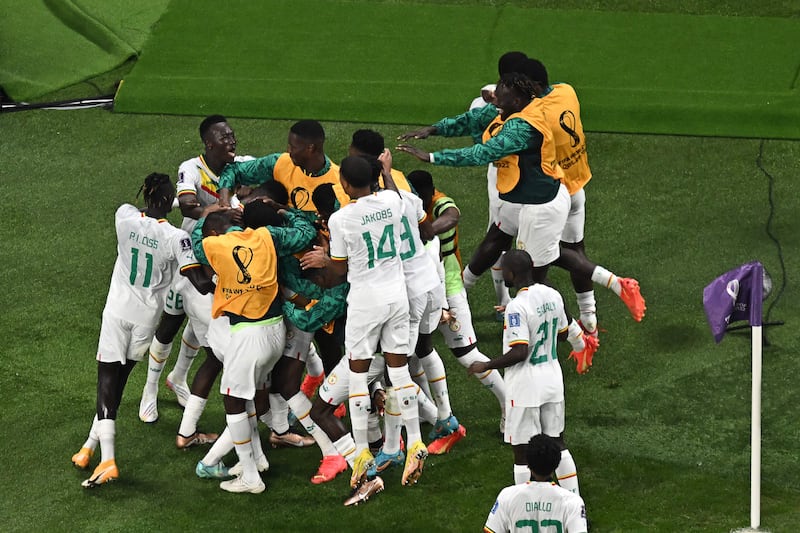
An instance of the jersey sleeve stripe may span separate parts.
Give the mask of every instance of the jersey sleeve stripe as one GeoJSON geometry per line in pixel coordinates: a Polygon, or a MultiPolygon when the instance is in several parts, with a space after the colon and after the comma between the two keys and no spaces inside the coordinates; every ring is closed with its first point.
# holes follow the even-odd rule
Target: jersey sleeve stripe
{"type": "Polygon", "coordinates": [[[335,261],[346,261],[347,259],[347,257],[341,257],[331,256],[331,259],[335,261]]]}
{"type": "Polygon", "coordinates": [[[188,270],[193,268],[197,268],[201,266],[200,263],[194,263],[186,265],[185,265],[180,268],[180,272],[184,272],[188,270]]]}
{"type": "Polygon", "coordinates": [[[529,344],[528,340],[524,339],[518,339],[511,342],[509,342],[509,346],[513,346],[521,344],[529,344]]]}

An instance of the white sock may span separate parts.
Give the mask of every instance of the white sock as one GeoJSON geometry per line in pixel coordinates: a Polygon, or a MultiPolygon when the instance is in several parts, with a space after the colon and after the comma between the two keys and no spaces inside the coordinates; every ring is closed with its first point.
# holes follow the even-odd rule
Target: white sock
{"type": "Polygon", "coordinates": [[[95,450],[99,442],[98,427],[98,420],[97,415],[95,415],[86,441],[82,447],[90,449],[95,450]]]}
{"type": "Polygon", "coordinates": [[[283,398],[280,394],[270,393],[269,396],[269,401],[271,416],[271,427],[274,432],[278,434],[283,434],[289,431],[288,415],[289,409],[288,403],[283,398]]]}
{"type": "MultiPolygon", "coordinates": [[[[505,384],[502,376],[498,370],[492,370],[480,375],[476,375],[480,382],[495,395],[504,413],[505,408],[505,384]]],[[[478,361],[485,362],[491,360],[476,347],[466,354],[456,359],[463,367],[468,368],[472,362],[478,361]]]]}
{"type": "Polygon", "coordinates": [[[408,360],[409,372],[413,382],[417,384],[430,398],[431,394],[425,368],[417,354],[413,354],[408,360]]]}
{"type": "Polygon", "coordinates": [[[252,437],[252,430],[247,412],[226,415],[227,426],[228,426],[239,461],[243,468],[243,472],[242,476],[245,482],[254,483],[259,476],[255,459],[253,456],[252,437]]]}
{"type": "Polygon", "coordinates": [[[400,445],[402,425],[402,416],[399,405],[396,389],[393,387],[387,391],[386,403],[384,413],[384,442],[383,449],[384,453],[391,455],[396,454],[400,449],[400,445]]]}
{"type": "Polygon", "coordinates": [[[502,271],[501,264],[504,252],[491,268],[491,273],[496,297],[497,305],[505,307],[510,300],[509,291],[505,284],[502,271]]]}
{"type": "Polygon", "coordinates": [[[207,401],[208,400],[193,394],[192,393],[187,401],[180,424],[178,432],[181,435],[185,437],[189,437],[197,431],[197,423],[205,408],[207,401]]]}
{"type": "Polygon", "coordinates": [[[172,382],[181,383],[186,383],[189,370],[199,350],[199,342],[193,330],[191,321],[189,321],[184,329],[181,340],[181,345],[176,363],[169,376],[172,382]]]}
{"type": "Polygon", "coordinates": [[[322,360],[317,351],[315,346],[312,342],[309,348],[306,363],[307,373],[312,376],[318,376],[324,374],[324,368],[322,360]]]}
{"type": "Polygon", "coordinates": [[[479,277],[472,273],[468,264],[464,269],[462,273],[463,281],[464,288],[468,290],[473,288],[479,277]]]}
{"type": "Polygon", "coordinates": [[[522,484],[530,481],[531,473],[527,465],[522,465],[514,464],[513,471],[515,484],[522,484]]]}
{"type": "Polygon", "coordinates": [[[567,340],[570,344],[574,352],[579,352],[585,349],[584,334],[579,324],[573,319],[568,327],[568,331],[567,340]]]}
{"type": "Polygon", "coordinates": [[[370,398],[367,380],[367,372],[356,372],[350,369],[349,378],[349,398],[348,402],[351,425],[353,436],[356,446],[356,455],[360,454],[362,450],[368,448],[368,411],[370,407],[370,398]]]}
{"type": "Polygon", "coordinates": [[[230,431],[230,429],[226,426],[223,432],[219,436],[202,460],[203,464],[207,466],[212,466],[220,462],[234,447],[230,431]]]}
{"type": "Polygon", "coordinates": [[[591,277],[592,281],[612,290],[617,296],[621,295],[622,288],[617,276],[611,272],[600,266],[596,266],[591,277]]]}
{"type": "Polygon", "coordinates": [[[586,330],[593,333],[597,327],[596,303],[594,291],[586,291],[588,292],[576,293],[576,297],[579,309],[581,323],[586,330]]]}
{"type": "Polygon", "coordinates": [[[97,432],[101,450],[101,463],[115,458],[115,419],[103,419],[97,421],[97,432]]]}
{"type": "Polygon", "coordinates": [[[407,364],[400,367],[388,367],[387,372],[389,379],[397,390],[400,408],[407,433],[409,441],[409,447],[418,440],[422,441],[419,419],[417,392],[417,388],[411,379],[407,364]]]}
{"type": "Polygon", "coordinates": [[[315,440],[320,448],[323,456],[332,455],[336,455],[337,452],[332,442],[328,436],[313,420],[310,415],[312,405],[309,399],[302,392],[298,392],[288,400],[288,405],[304,428],[315,440]]]}
{"type": "Polygon", "coordinates": [[[370,411],[368,414],[368,420],[367,439],[370,444],[382,441],[383,437],[383,433],[381,427],[381,418],[374,412],[370,411]]]}
{"type": "Polygon", "coordinates": [[[448,387],[445,368],[442,360],[435,348],[427,356],[420,358],[421,363],[424,368],[432,394],[431,398],[434,400],[438,410],[438,420],[444,420],[450,417],[452,413],[449,397],[448,387]]]}
{"type": "Polygon", "coordinates": [[[350,467],[352,468],[356,454],[356,446],[353,438],[350,433],[346,433],[345,435],[333,443],[338,453],[344,457],[350,467]]]}
{"type": "Polygon", "coordinates": [[[165,344],[161,343],[154,337],[149,348],[148,369],[145,387],[158,388],[158,383],[166,361],[170,354],[172,347],[172,342],[165,344]]]}
{"type": "Polygon", "coordinates": [[[264,455],[263,449],[261,443],[260,434],[258,428],[258,421],[256,411],[255,402],[249,399],[246,403],[246,410],[251,430],[251,444],[253,452],[253,457],[256,462],[259,458],[264,455]]]}
{"type": "Polygon", "coordinates": [[[438,409],[435,403],[418,387],[416,388],[417,395],[417,400],[419,416],[420,420],[424,421],[432,425],[436,423],[438,416],[438,409]]]}
{"type": "Polygon", "coordinates": [[[559,464],[555,471],[558,482],[560,486],[580,496],[576,464],[568,449],[566,449],[561,451],[561,459],[559,464]]]}

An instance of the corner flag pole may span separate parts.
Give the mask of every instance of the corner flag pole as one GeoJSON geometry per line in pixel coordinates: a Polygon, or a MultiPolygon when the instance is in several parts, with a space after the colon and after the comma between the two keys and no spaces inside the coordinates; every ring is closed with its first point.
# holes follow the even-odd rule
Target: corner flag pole
{"type": "Polygon", "coordinates": [[[759,261],[753,261],[736,268],[718,277],[705,287],[703,293],[703,304],[715,341],[719,344],[732,321],[748,320],[751,330],[752,382],[751,447],[751,531],[759,528],[760,522],[761,448],[761,415],[763,326],[762,317],[762,302],[764,298],[764,267],[759,261]]]}
{"type": "Polygon", "coordinates": [[[751,427],[751,517],[750,528],[757,529],[760,525],[760,495],[761,473],[761,396],[762,374],[762,325],[752,326],[751,344],[752,358],[752,404],[751,427]]]}

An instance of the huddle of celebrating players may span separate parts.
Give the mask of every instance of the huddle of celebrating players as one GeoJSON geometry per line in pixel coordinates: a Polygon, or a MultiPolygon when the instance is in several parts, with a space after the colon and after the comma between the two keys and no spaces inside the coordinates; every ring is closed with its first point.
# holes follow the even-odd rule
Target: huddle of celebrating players
{"type": "MultiPolygon", "coordinates": [[[[186,319],[177,363],[165,380],[185,409],[175,442],[179,448],[211,443],[208,453],[196,466],[197,477],[219,480],[225,491],[259,493],[266,488],[259,474],[270,467],[260,441],[259,420],[269,425],[272,446],[319,446],[323,457],[311,483],[325,483],[351,468],[349,505],[359,504],[385,488],[379,473],[395,465],[403,467],[402,484],[417,483],[428,455],[446,453],[467,433],[451,410],[444,362],[433,346],[432,335],[438,328],[458,361],[497,397],[502,413],[501,428],[514,451],[514,479],[517,484],[535,485],[555,473],[571,513],[582,507],[574,462],[564,442],[564,387],[555,341],[569,340],[579,373],[587,372],[599,344],[593,282],[614,290],[638,322],[646,310],[636,279],[619,277],[588,259],[584,248],[585,186],[591,177],[577,96],[568,84],[548,82],[545,66],[517,51],[500,57],[498,85],[484,87],[480,104],[457,116],[397,137],[401,140],[472,135],[475,145],[429,153],[407,143],[396,148],[434,165],[461,166],[489,165],[490,226],[468,265],[462,268],[458,240],[459,211],[454,201],[435,187],[430,173],[418,169],[407,176],[392,168],[392,157],[378,131],[355,131],[348,155],[338,166],[324,153],[324,128],[314,120],[297,121],[289,130],[287,151],[258,158],[236,156],[236,138],[224,116],[210,115],[199,125],[205,153],[180,165],[176,189],[166,175],[150,174],[142,187],[146,209],[123,204],[116,213],[118,252],[102,322],[98,352],[97,410],[87,440],[71,462],[87,469],[99,443],[102,458],[83,486],[97,486],[120,477],[114,456],[116,412],[130,371],[148,353],[148,372],[138,414],[145,423],[157,420],[158,383],[173,341],[186,319]],[[504,313],[503,355],[492,360],[479,351],[465,292],[490,268],[498,288],[498,310],[504,313]],[[198,431],[198,423],[218,375],[227,423],[220,435],[198,431]],[[570,318],[560,294],[548,285],[547,272],[551,264],[570,271],[581,319],[570,318]],[[185,220],[179,230],[164,219],[176,198],[185,220]],[[189,385],[188,370],[201,346],[207,355],[189,385]],[[561,456],[547,473],[551,460],[531,461],[554,446],[561,456]],[[309,434],[290,431],[290,412],[309,434]],[[221,459],[234,449],[239,462],[228,468],[221,459]],[[420,422],[434,426],[424,444],[420,422]],[[344,406],[350,418],[349,428],[339,419],[344,406]],[[505,288],[518,290],[512,300],[505,288]]],[[[501,495],[486,524],[486,531],[504,531],[497,505],[514,500],[501,495]]],[[[585,531],[585,511],[582,518],[563,524],[567,531],[585,531]]]]}

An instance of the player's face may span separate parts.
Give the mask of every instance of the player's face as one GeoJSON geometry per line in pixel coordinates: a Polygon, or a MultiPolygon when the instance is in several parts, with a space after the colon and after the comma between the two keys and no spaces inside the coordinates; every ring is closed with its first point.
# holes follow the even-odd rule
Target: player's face
{"type": "Polygon", "coordinates": [[[514,91],[503,85],[500,85],[495,89],[496,105],[500,113],[501,118],[505,120],[508,116],[521,110],[523,108],[520,104],[521,100],[514,91]]]}
{"type": "Polygon", "coordinates": [[[287,150],[293,163],[301,168],[305,168],[310,150],[311,145],[299,137],[295,134],[290,132],[288,138],[288,143],[287,150]]]}
{"type": "Polygon", "coordinates": [[[236,154],[236,147],[237,143],[235,135],[233,131],[227,122],[221,122],[211,126],[208,131],[205,138],[206,154],[225,162],[233,162],[236,154]]]}

